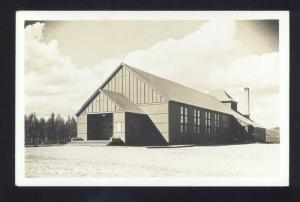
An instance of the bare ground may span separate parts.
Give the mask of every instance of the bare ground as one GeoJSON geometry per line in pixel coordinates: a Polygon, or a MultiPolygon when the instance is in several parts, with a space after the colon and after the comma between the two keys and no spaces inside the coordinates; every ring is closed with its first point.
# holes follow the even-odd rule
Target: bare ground
{"type": "Polygon", "coordinates": [[[72,145],[43,147],[29,147],[25,149],[25,165],[26,177],[78,177],[82,176],[91,177],[186,177],[191,177],[195,176],[200,177],[208,176],[212,177],[219,176],[274,176],[279,175],[280,162],[279,155],[279,144],[248,144],[244,145],[208,146],[179,147],[169,148],[125,147],[127,146],[76,146],[72,145]]]}

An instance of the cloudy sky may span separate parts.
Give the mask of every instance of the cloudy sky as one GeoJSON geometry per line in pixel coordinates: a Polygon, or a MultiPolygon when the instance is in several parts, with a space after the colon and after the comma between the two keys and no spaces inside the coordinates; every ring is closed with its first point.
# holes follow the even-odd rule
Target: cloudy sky
{"type": "Polygon", "coordinates": [[[213,21],[85,21],[47,21],[26,23],[25,30],[25,97],[26,113],[35,112],[40,116],[45,116],[53,112],[66,116],[75,114],[82,104],[121,62],[205,92],[216,89],[225,89],[238,103],[238,110],[246,114],[246,98],[244,87],[250,87],[251,104],[250,108],[251,118],[257,122],[267,127],[279,126],[279,116],[278,112],[279,104],[278,63],[278,21],[235,21],[215,20],[213,21]]]}

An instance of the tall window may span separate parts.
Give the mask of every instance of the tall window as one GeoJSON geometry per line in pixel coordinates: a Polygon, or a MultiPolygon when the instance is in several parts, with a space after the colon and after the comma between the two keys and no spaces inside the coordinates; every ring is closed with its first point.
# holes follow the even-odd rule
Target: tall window
{"type": "Polygon", "coordinates": [[[180,108],[180,132],[183,133],[184,131],[184,110],[182,106],[180,108]]]}
{"type": "Polygon", "coordinates": [[[228,120],[227,116],[223,115],[223,131],[225,135],[227,132],[228,124],[228,120]]]}
{"type": "Polygon", "coordinates": [[[205,134],[207,134],[207,130],[208,122],[207,116],[207,112],[205,112],[205,134]]]}
{"type": "Polygon", "coordinates": [[[208,112],[208,132],[207,130],[208,134],[211,134],[211,114],[212,113],[208,112]]]}
{"type": "Polygon", "coordinates": [[[184,127],[185,125],[184,130],[184,132],[187,133],[188,131],[188,110],[186,106],[185,108],[185,122],[184,127]]]}
{"type": "Polygon", "coordinates": [[[219,114],[215,114],[215,126],[214,124],[215,128],[215,134],[218,135],[219,135],[219,126],[220,128],[219,122],[220,122],[219,118],[219,114]]]}
{"type": "Polygon", "coordinates": [[[211,118],[210,114],[211,116],[210,112],[205,112],[205,132],[206,134],[210,134],[211,132],[211,118]]]}
{"type": "Polygon", "coordinates": [[[212,134],[215,135],[216,135],[216,113],[213,113],[212,116],[212,120],[213,118],[212,123],[212,134]]]}
{"type": "Polygon", "coordinates": [[[187,107],[180,107],[180,132],[183,133],[187,133],[188,129],[188,112],[187,107]]]}
{"type": "Polygon", "coordinates": [[[193,116],[194,114],[193,119],[193,133],[196,134],[200,134],[200,110],[193,110],[193,116]]]}
{"type": "Polygon", "coordinates": [[[193,128],[193,133],[196,134],[197,132],[197,110],[194,109],[193,112],[194,112],[193,121],[194,119],[193,128]]]}
{"type": "Polygon", "coordinates": [[[224,128],[227,128],[228,126],[228,121],[226,116],[223,116],[223,120],[224,128]]]}
{"type": "Polygon", "coordinates": [[[197,110],[197,134],[200,134],[200,110],[197,110]]]}

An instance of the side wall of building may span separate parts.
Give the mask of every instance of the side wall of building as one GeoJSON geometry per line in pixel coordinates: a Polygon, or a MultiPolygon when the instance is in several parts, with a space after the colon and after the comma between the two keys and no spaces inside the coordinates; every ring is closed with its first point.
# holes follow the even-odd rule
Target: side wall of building
{"type": "Polygon", "coordinates": [[[254,137],[253,135],[254,129],[252,125],[249,125],[245,123],[238,120],[232,116],[231,131],[234,142],[238,142],[245,143],[254,142],[254,137]]]}
{"type": "Polygon", "coordinates": [[[191,144],[214,143],[224,143],[231,142],[233,139],[231,131],[232,125],[231,115],[221,113],[193,106],[178,102],[170,101],[169,104],[169,136],[170,144],[191,144]]]}
{"type": "Polygon", "coordinates": [[[126,132],[126,141],[126,145],[166,145],[167,143],[164,136],[161,133],[157,128],[155,124],[150,120],[149,116],[145,114],[141,114],[126,112],[125,118],[126,120],[126,128],[125,126],[126,132]]]}
{"type": "Polygon", "coordinates": [[[146,114],[147,114],[150,119],[157,129],[161,134],[164,138],[166,142],[169,142],[169,113],[168,102],[164,102],[162,103],[153,104],[147,105],[138,105],[141,110],[146,114]]]}
{"type": "Polygon", "coordinates": [[[261,128],[255,127],[254,130],[255,137],[255,141],[258,142],[265,143],[266,141],[266,130],[265,128],[261,128]]]}

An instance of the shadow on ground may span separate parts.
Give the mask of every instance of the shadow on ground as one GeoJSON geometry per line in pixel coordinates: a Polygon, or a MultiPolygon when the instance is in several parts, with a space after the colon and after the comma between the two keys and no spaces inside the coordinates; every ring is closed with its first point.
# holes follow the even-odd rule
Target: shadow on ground
{"type": "Polygon", "coordinates": [[[217,144],[213,143],[209,144],[205,143],[207,144],[196,144],[180,145],[174,145],[158,146],[147,146],[146,148],[150,149],[163,148],[178,148],[193,147],[197,147],[199,146],[204,147],[211,146],[209,147],[213,146],[217,147],[218,146],[225,146],[240,145],[257,144],[255,143],[239,143],[223,144],[217,144]]]}

